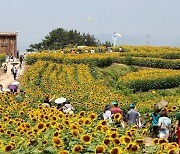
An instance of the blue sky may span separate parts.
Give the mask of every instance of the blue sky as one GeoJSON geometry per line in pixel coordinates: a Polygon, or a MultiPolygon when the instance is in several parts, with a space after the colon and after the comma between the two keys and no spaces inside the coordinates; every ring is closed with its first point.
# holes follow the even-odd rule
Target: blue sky
{"type": "Polygon", "coordinates": [[[32,43],[37,43],[41,41],[44,37],[46,35],[52,30],[59,27],[69,30],[71,29],[75,29],[81,32],[90,33],[96,35],[103,34],[101,33],[110,34],[117,32],[125,36],[132,35],[140,35],[144,36],[148,33],[151,37],[164,38],[165,40],[180,37],[180,0],[88,0],[64,0],[66,1],[58,0],[0,0],[1,9],[0,10],[1,19],[0,20],[0,31],[8,31],[12,32],[17,31],[19,32],[18,39],[18,49],[21,51],[26,49],[32,43]],[[88,22],[88,16],[91,15],[92,19],[91,23],[88,22]]]}

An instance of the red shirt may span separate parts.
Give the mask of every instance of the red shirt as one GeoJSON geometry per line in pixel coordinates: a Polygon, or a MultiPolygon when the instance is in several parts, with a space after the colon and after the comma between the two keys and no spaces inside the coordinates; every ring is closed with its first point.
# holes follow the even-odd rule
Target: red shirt
{"type": "Polygon", "coordinates": [[[111,110],[112,113],[114,114],[119,113],[123,115],[123,111],[118,107],[116,107],[114,106],[111,110]]]}

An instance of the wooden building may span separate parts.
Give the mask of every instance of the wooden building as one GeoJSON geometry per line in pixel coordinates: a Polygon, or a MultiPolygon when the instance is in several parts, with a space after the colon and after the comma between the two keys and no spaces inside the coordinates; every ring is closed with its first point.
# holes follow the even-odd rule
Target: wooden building
{"type": "Polygon", "coordinates": [[[0,53],[4,53],[9,55],[11,54],[16,55],[17,49],[17,38],[18,32],[0,32],[0,53]]]}

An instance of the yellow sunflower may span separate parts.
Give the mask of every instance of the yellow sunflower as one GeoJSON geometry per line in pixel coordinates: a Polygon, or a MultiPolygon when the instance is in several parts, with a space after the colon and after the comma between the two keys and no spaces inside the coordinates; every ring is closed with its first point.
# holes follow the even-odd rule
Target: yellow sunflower
{"type": "Polygon", "coordinates": [[[82,151],[83,147],[82,145],[75,145],[72,150],[74,153],[80,153],[82,151]]]}
{"type": "Polygon", "coordinates": [[[69,154],[69,151],[65,150],[61,150],[61,152],[60,150],[58,154],[69,154]]]}
{"type": "Polygon", "coordinates": [[[87,134],[83,135],[82,134],[81,141],[85,144],[90,144],[92,140],[92,136],[91,136],[87,134]]]}
{"type": "Polygon", "coordinates": [[[136,144],[141,145],[139,144],[144,144],[145,142],[145,140],[143,139],[136,139],[135,142],[136,144]]]}
{"type": "Polygon", "coordinates": [[[119,138],[115,138],[114,140],[113,138],[113,143],[117,146],[119,146],[121,144],[121,140],[119,138]]]}
{"type": "Polygon", "coordinates": [[[131,148],[131,151],[134,152],[138,152],[139,150],[139,145],[135,144],[134,142],[131,148]]]}
{"type": "Polygon", "coordinates": [[[174,148],[169,150],[166,152],[169,154],[178,154],[179,153],[179,149],[178,148],[174,148]]]}
{"type": "Polygon", "coordinates": [[[159,138],[154,138],[152,141],[153,144],[158,144],[159,142],[159,138]]]}
{"type": "Polygon", "coordinates": [[[114,116],[114,119],[118,121],[122,118],[122,115],[120,113],[116,113],[114,116]]]}
{"type": "Polygon", "coordinates": [[[158,142],[158,144],[161,144],[159,145],[166,143],[164,144],[168,144],[168,140],[166,139],[160,138],[158,142]]]}
{"type": "Polygon", "coordinates": [[[128,136],[122,136],[121,139],[121,143],[123,144],[127,144],[131,142],[131,138],[128,136]]]}
{"type": "Polygon", "coordinates": [[[78,137],[79,135],[79,131],[77,130],[72,130],[72,134],[74,137],[78,137]]]}
{"type": "Polygon", "coordinates": [[[100,145],[96,147],[95,150],[95,154],[98,154],[105,153],[105,146],[104,145],[100,145]]]}
{"type": "Polygon", "coordinates": [[[109,146],[109,145],[111,141],[109,138],[105,138],[103,141],[103,143],[105,146],[109,146]]]}
{"type": "Polygon", "coordinates": [[[12,145],[8,145],[5,147],[5,151],[8,152],[12,151],[13,150],[13,146],[12,145]]]}
{"type": "Polygon", "coordinates": [[[45,124],[43,123],[39,123],[37,126],[38,131],[39,130],[42,130],[45,126],[45,124]]]}
{"type": "Polygon", "coordinates": [[[62,140],[58,137],[54,137],[53,140],[53,144],[56,146],[62,146],[63,144],[62,140]]]}
{"type": "Polygon", "coordinates": [[[123,150],[122,152],[121,148],[117,147],[115,147],[110,150],[110,154],[123,154],[123,150]]]}

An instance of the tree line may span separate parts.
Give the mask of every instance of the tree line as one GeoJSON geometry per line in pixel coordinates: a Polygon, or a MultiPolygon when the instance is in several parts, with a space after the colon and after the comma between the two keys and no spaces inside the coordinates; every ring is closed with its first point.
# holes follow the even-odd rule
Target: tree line
{"type": "Polygon", "coordinates": [[[111,43],[107,41],[104,43],[100,43],[100,41],[96,39],[93,35],[82,33],[84,34],[82,34],[76,30],[69,30],[69,31],[62,28],[58,28],[53,30],[39,43],[29,45],[30,48],[26,50],[28,51],[32,51],[51,50],[55,50],[62,49],[66,47],[70,47],[85,46],[97,46],[101,45],[108,46],[112,46],[112,43],[111,43]]]}

